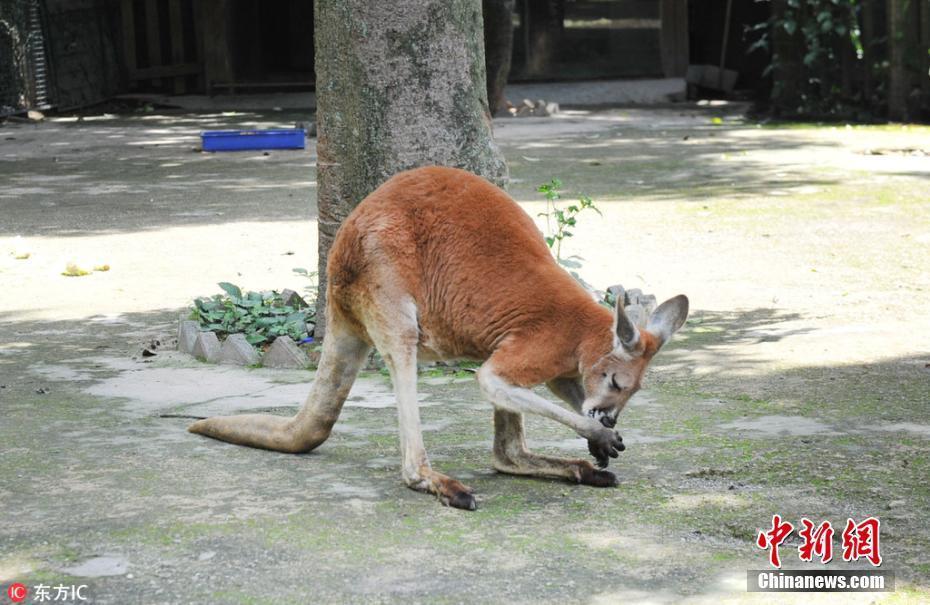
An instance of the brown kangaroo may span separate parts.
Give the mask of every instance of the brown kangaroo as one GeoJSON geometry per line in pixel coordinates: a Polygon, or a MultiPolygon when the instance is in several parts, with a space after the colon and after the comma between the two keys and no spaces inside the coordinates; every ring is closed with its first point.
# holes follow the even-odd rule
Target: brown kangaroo
{"type": "Polygon", "coordinates": [[[534,222],[505,192],[478,176],[453,168],[425,167],[394,175],[358,205],[339,230],[328,258],[327,328],[319,367],[306,402],[294,418],[253,414],[210,418],[192,423],[189,431],[233,443],[291,453],[309,452],[327,439],[360,368],[373,345],[381,353],[390,372],[397,401],[403,480],[412,489],[435,494],[447,505],[474,511],[477,505],[469,487],[431,468],[422,439],[416,390],[418,361],[465,359],[484,361],[476,375],[482,393],[494,407],[493,465],[499,472],[564,479],[592,486],[616,487],[617,477],[603,468],[625,447],[614,428],[618,414],[637,390],[649,361],[683,324],[688,314],[688,299],[680,294],[659,306],[641,331],[618,305],[613,313],[601,305],[555,262],[534,222]],[[566,424],[587,440],[600,469],[586,461],[543,456],[526,450],[522,415],[528,411],[566,424]],[[533,393],[531,387],[543,383],[573,409],[567,409],[533,393]]]}

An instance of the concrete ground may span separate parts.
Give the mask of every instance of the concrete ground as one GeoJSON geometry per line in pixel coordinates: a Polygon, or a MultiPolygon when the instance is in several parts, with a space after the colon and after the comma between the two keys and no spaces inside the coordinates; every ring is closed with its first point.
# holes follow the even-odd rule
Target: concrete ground
{"type": "MultiPolygon", "coordinates": [[[[315,150],[212,155],[195,151],[200,128],[280,126],[307,118],[299,111],[189,113],[149,112],[0,126],[0,584],[87,584],[92,603],[466,602],[563,603],[930,603],[930,271],[930,129],[923,127],[763,126],[743,121],[731,108],[683,106],[671,109],[612,109],[494,122],[513,175],[512,193],[533,216],[544,208],[535,186],[557,176],[569,195],[582,191],[594,197],[604,216],[583,215],[565,252],[581,257],[581,276],[601,288],[617,282],[665,297],[684,292],[692,298],[692,319],[654,363],[646,385],[620,417],[620,431],[629,447],[612,465],[622,484],[611,491],[500,475],[490,469],[491,413],[470,377],[424,371],[421,387],[426,444],[435,466],[475,488],[480,506],[474,514],[446,508],[400,482],[395,415],[388,380],[374,372],[360,378],[331,440],[309,455],[292,456],[231,446],[185,433],[186,420],[162,414],[200,415],[255,410],[291,414],[307,392],[310,373],[207,366],[167,351],[179,316],[194,296],[217,292],[216,282],[231,281],[249,289],[304,288],[308,283],[291,269],[316,267],[315,150]],[[746,570],[767,568],[767,556],[754,542],[775,512],[798,526],[801,516],[842,528],[847,519],[880,518],[883,569],[895,570],[898,592],[826,595],[746,593],[746,570]],[[76,278],[61,276],[67,264],[111,269],[76,278]],[[153,338],[164,343],[155,358],[139,356],[153,338]]],[[[586,457],[584,442],[560,425],[533,417],[527,425],[532,448],[551,454],[586,457]]],[[[819,566],[800,563],[794,536],[781,549],[787,569],[819,566]]],[[[838,535],[831,569],[870,566],[840,562],[838,535]]]]}

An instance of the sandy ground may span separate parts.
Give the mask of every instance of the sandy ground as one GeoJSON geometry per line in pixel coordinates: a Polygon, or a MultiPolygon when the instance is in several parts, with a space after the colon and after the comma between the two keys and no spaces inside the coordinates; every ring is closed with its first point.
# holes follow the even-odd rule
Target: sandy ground
{"type": "MultiPolygon", "coordinates": [[[[930,495],[926,480],[930,467],[930,186],[930,129],[918,127],[770,127],[744,122],[731,107],[570,111],[553,118],[496,121],[496,132],[515,177],[510,190],[532,216],[545,209],[535,186],[558,176],[568,195],[592,195],[603,213],[584,215],[564,253],[579,257],[581,276],[601,288],[617,282],[665,297],[684,292],[692,299],[692,317],[674,343],[657,358],[646,386],[620,418],[627,451],[613,466],[623,479],[620,488],[607,491],[498,475],[489,469],[490,411],[471,380],[425,372],[421,386],[427,445],[436,466],[476,488],[480,510],[472,515],[444,508],[400,484],[391,386],[377,373],[360,378],[333,438],[310,456],[289,456],[228,446],[188,435],[183,421],[157,415],[293,410],[306,393],[309,374],[205,366],[166,351],[146,361],[137,354],[153,337],[169,343],[179,315],[194,296],[213,293],[219,280],[258,290],[308,285],[292,268],[316,266],[315,151],[215,154],[196,152],[200,128],[281,126],[307,119],[302,112],[140,113],[0,126],[0,511],[0,582],[88,584],[93,602],[500,602],[772,602],[772,595],[746,594],[746,571],[767,566],[753,539],[775,512],[793,521],[881,518],[884,567],[896,572],[898,592],[891,594],[781,596],[781,602],[925,602],[930,600],[930,495]],[[107,264],[111,270],[77,278],[60,275],[71,262],[87,268],[107,264]]],[[[585,455],[584,443],[564,427],[533,418],[528,427],[537,450],[569,456],[585,455]]],[[[794,541],[782,549],[787,568],[801,568],[794,541]]]]}

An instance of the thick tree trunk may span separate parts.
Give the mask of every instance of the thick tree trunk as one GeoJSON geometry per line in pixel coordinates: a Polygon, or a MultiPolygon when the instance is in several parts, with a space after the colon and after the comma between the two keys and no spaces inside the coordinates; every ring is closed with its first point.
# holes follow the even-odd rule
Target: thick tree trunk
{"type": "Polygon", "coordinates": [[[434,164],[461,167],[502,185],[508,176],[505,161],[493,141],[487,100],[481,0],[399,0],[391,3],[362,0],[316,0],[315,5],[315,43],[318,144],[319,275],[318,321],[315,336],[323,337],[325,298],[325,267],[330,247],[340,223],[363,198],[394,173],[419,166],[434,164]]]}
{"type": "Polygon", "coordinates": [[[483,0],[484,34],[487,76],[487,94],[492,115],[496,115],[506,109],[506,99],[504,93],[510,69],[513,44],[513,25],[512,18],[515,4],[515,0],[483,0]]]}

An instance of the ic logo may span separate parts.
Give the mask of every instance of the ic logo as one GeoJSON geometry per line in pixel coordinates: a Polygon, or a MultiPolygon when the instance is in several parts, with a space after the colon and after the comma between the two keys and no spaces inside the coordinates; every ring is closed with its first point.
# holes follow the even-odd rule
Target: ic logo
{"type": "Polygon", "coordinates": [[[24,585],[20,583],[14,583],[8,587],[7,593],[10,599],[15,603],[19,603],[25,600],[28,593],[28,588],[24,585]]]}

